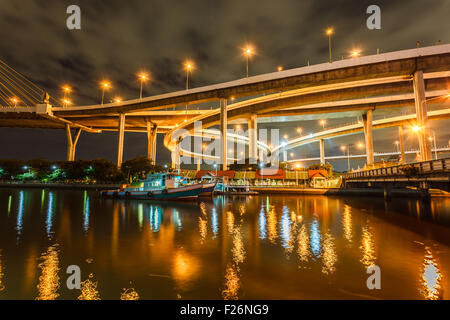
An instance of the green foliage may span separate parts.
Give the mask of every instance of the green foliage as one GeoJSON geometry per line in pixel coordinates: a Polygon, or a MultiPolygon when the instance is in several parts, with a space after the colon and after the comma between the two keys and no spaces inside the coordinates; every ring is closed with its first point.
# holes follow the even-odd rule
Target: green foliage
{"type": "Polygon", "coordinates": [[[129,177],[131,181],[141,180],[139,179],[145,178],[146,174],[151,173],[160,172],[164,170],[162,166],[153,165],[147,158],[142,156],[143,157],[139,157],[123,162],[123,163],[121,168],[126,177],[129,177]]]}
{"type": "Polygon", "coordinates": [[[4,160],[0,160],[0,179],[25,181],[30,180],[38,180],[44,182],[70,181],[71,182],[88,182],[86,183],[96,182],[100,183],[105,182],[112,182],[114,183],[125,182],[129,176],[134,180],[138,180],[145,177],[147,173],[163,172],[165,167],[152,165],[145,156],[125,161],[120,171],[115,164],[105,159],[85,160],[79,160],[72,162],[62,161],[52,162],[42,159],[36,159],[25,161],[14,159],[4,160]]]}
{"type": "Polygon", "coordinates": [[[21,160],[13,159],[8,159],[4,160],[0,160],[0,167],[3,171],[3,178],[13,178],[18,175],[24,173],[24,171],[25,161],[21,160]]]}

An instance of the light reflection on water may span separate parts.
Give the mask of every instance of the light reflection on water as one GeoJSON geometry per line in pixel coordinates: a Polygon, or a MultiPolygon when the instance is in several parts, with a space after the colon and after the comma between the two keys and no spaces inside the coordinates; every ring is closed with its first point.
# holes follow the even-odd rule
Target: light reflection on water
{"type": "Polygon", "coordinates": [[[5,206],[0,212],[0,297],[43,300],[66,299],[94,300],[99,299],[191,299],[205,298],[238,299],[295,297],[300,298],[351,298],[366,296],[407,299],[448,299],[450,261],[446,254],[450,251],[448,227],[426,222],[418,222],[417,217],[433,216],[440,221],[445,221],[450,202],[436,201],[430,207],[441,211],[428,215],[426,210],[414,200],[404,200],[389,204],[377,199],[343,199],[320,197],[289,197],[279,196],[216,198],[195,203],[171,203],[143,201],[117,201],[100,199],[95,192],[81,191],[0,190],[0,202],[5,206]],[[65,269],[72,264],[79,264],[85,279],[79,292],[67,291],[65,269]],[[383,274],[382,290],[376,292],[366,289],[366,268],[374,264],[379,265],[383,274]],[[413,218],[398,213],[409,212],[413,218]],[[313,287],[319,294],[310,292],[313,287]]]}
{"type": "Polygon", "coordinates": [[[49,247],[46,252],[41,255],[40,259],[41,263],[37,266],[41,269],[41,274],[39,277],[39,282],[37,287],[39,294],[36,298],[36,300],[54,300],[60,296],[58,292],[60,285],[59,268],[59,248],[58,243],[49,247]]]}

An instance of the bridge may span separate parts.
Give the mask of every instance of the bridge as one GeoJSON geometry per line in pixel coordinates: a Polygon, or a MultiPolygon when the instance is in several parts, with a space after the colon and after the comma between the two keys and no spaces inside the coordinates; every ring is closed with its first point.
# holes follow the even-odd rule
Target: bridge
{"type": "Polygon", "coordinates": [[[27,107],[9,106],[0,108],[0,126],[63,129],[67,132],[67,160],[74,160],[77,141],[82,131],[97,133],[110,130],[117,131],[117,164],[120,168],[123,159],[124,133],[128,131],[147,133],[148,142],[148,157],[151,161],[156,162],[156,134],[165,134],[164,145],[173,152],[174,166],[180,166],[180,156],[185,155],[205,160],[205,155],[181,149],[177,133],[181,128],[189,135],[195,135],[195,124],[201,122],[203,134],[207,134],[208,128],[219,126],[221,150],[219,155],[210,158],[222,163],[222,169],[227,169],[229,161],[238,160],[228,156],[227,142],[232,139],[248,143],[249,159],[255,161],[259,158],[258,149],[267,154],[278,153],[300,145],[319,142],[321,152],[320,161],[325,162],[323,140],[364,131],[367,163],[370,167],[374,163],[373,130],[387,127],[398,126],[401,139],[403,126],[414,125],[417,129],[420,155],[424,161],[431,160],[431,147],[429,141],[429,120],[448,118],[448,110],[428,110],[429,106],[447,104],[448,86],[450,75],[450,45],[437,45],[429,47],[418,48],[343,60],[270,73],[223,83],[136,99],[99,105],[77,106],[55,106],[48,101],[27,107]],[[350,117],[362,117],[361,123],[321,131],[308,136],[301,136],[281,144],[258,141],[258,123],[271,122],[300,121],[308,119],[350,117]],[[396,109],[413,106],[416,114],[374,120],[374,116],[389,115],[396,109]],[[229,135],[227,131],[229,124],[248,124],[248,136],[229,135]],[[219,107],[211,110],[193,110],[185,106],[218,102],[219,107]],[[72,137],[72,129],[76,130],[72,137]],[[177,110],[181,106],[184,110],[177,110]]]}

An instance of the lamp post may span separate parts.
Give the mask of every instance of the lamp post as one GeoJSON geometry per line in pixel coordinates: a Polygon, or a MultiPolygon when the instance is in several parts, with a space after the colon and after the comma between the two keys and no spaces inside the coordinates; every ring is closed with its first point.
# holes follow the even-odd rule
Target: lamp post
{"type": "MultiPolygon", "coordinates": [[[[186,91],[190,90],[189,89],[189,75],[192,70],[193,70],[194,66],[193,62],[192,62],[188,60],[186,62],[185,60],[184,66],[186,73],[186,91]]],[[[186,104],[185,109],[187,114],[187,109],[188,105],[186,104]]],[[[175,111],[175,106],[174,109],[175,111]]]]}
{"type": "Polygon", "coordinates": [[[353,49],[350,54],[351,57],[354,58],[358,57],[361,53],[361,50],[357,49],[353,49]]]}
{"type": "Polygon", "coordinates": [[[249,58],[254,54],[254,50],[253,47],[249,46],[248,46],[242,50],[246,58],[246,76],[248,79],[249,73],[249,58]]]}
{"type": "Polygon", "coordinates": [[[437,154],[436,138],[435,131],[433,130],[431,130],[432,136],[429,137],[429,141],[432,142],[433,142],[434,151],[435,155],[435,159],[436,161],[438,157],[437,154]]]}
{"type": "Polygon", "coordinates": [[[67,98],[67,96],[71,91],[72,90],[70,86],[66,85],[65,84],[62,88],[63,92],[63,107],[66,107],[67,105],[68,104],[64,102],[66,101],[70,101],[67,98]]]}
{"type": "Polygon", "coordinates": [[[14,106],[15,107],[17,107],[17,104],[19,100],[17,99],[19,98],[14,97],[10,99],[14,106]]]}
{"type": "Polygon", "coordinates": [[[332,63],[332,54],[331,41],[331,37],[334,31],[333,28],[328,28],[326,31],[327,37],[328,35],[329,45],[329,62],[332,63]]]}
{"type": "Polygon", "coordinates": [[[104,102],[104,97],[105,91],[110,89],[111,87],[111,86],[110,82],[105,80],[100,83],[102,91],[102,95],[101,104],[102,106],[104,102]]]}
{"type": "Polygon", "coordinates": [[[142,101],[143,89],[143,84],[149,80],[149,77],[147,73],[143,72],[141,72],[138,76],[138,78],[140,82],[140,98],[142,101]]]}

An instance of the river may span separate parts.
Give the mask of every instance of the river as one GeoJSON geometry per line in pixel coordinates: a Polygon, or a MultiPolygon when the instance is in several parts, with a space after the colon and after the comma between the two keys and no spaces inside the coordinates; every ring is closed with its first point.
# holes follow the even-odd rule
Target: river
{"type": "Polygon", "coordinates": [[[450,299],[450,199],[434,199],[427,205],[416,199],[396,199],[386,203],[382,198],[307,196],[287,196],[217,197],[190,203],[139,201],[124,201],[100,198],[95,191],[27,189],[0,189],[0,299],[275,299],[450,299]],[[81,272],[81,288],[69,290],[66,284],[68,266],[77,266],[81,272]],[[380,267],[380,289],[369,289],[367,268],[373,265],[380,267]]]}

